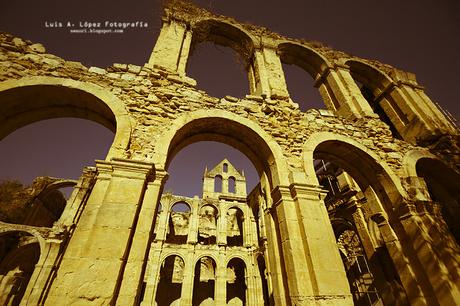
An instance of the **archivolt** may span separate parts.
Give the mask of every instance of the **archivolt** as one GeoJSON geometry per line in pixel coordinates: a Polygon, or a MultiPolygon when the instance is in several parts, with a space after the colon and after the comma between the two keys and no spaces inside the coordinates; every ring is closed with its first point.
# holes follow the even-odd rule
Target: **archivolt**
{"type": "Polygon", "coordinates": [[[273,185],[282,184],[288,185],[288,180],[287,165],[282,151],[280,147],[273,138],[269,135],[256,123],[248,119],[223,110],[214,109],[212,110],[201,110],[184,114],[172,122],[171,127],[160,139],[157,143],[155,152],[154,161],[159,169],[166,168],[176,153],[186,146],[192,143],[205,140],[222,142],[232,146],[238,149],[248,157],[253,163],[262,178],[262,173],[267,173],[273,185]]]}
{"type": "Polygon", "coordinates": [[[122,102],[112,94],[101,87],[91,83],[52,77],[38,76],[40,77],[29,77],[16,80],[8,80],[0,83],[0,140],[17,129],[34,122],[47,119],[65,117],[73,117],[91,120],[101,124],[115,132],[115,137],[106,159],[108,160],[113,157],[123,157],[129,142],[131,131],[131,125],[128,114],[122,102]]]}

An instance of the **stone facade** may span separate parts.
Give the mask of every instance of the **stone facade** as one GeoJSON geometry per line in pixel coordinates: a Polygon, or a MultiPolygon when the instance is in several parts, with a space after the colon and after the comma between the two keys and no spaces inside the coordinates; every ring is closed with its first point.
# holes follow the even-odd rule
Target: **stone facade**
{"type": "MultiPolygon", "coordinates": [[[[307,41],[283,37],[264,28],[241,23],[174,0],[165,6],[162,29],[148,63],[143,66],[116,64],[108,68],[88,67],[46,53],[43,46],[4,34],[0,38],[0,138],[27,124],[40,120],[59,117],[85,118],[102,124],[114,131],[115,138],[105,160],[97,160],[95,168],[85,168],[61,215],[50,225],[1,223],[0,289],[11,305],[144,305],[171,303],[188,305],[233,303],[291,305],[460,305],[459,228],[455,221],[460,215],[460,139],[458,129],[430,99],[412,74],[378,62],[359,58],[307,41]],[[172,156],[185,146],[200,140],[220,141],[238,148],[252,161],[260,176],[260,184],[246,196],[243,175],[227,164],[233,175],[221,172],[222,188],[217,193],[205,174],[203,199],[185,199],[162,193],[172,156]],[[243,98],[216,98],[199,89],[195,81],[186,75],[187,58],[194,47],[204,40],[233,48],[240,56],[249,75],[250,93],[243,98]],[[327,109],[303,111],[289,98],[281,63],[297,65],[312,76],[327,109]],[[178,201],[191,212],[172,210],[178,201]]],[[[207,171],[208,178],[213,177],[220,168],[207,171]]]]}

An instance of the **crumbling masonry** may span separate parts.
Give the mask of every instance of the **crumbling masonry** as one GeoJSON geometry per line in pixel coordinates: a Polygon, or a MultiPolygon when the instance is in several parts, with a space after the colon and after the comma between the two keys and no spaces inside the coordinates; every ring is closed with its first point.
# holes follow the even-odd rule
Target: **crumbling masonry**
{"type": "Polygon", "coordinates": [[[358,58],[308,41],[286,38],[260,27],[240,23],[186,4],[175,3],[165,7],[162,29],[148,63],[143,66],[116,64],[106,68],[88,67],[46,53],[44,47],[3,33],[0,37],[0,139],[31,122],[58,117],[87,118],[114,130],[115,138],[105,160],[97,160],[95,168],[87,166],[78,182],[56,180],[48,183],[36,194],[29,216],[17,224],[4,220],[0,224],[0,301],[8,305],[263,305],[460,305],[459,243],[460,239],[460,155],[458,129],[430,99],[412,74],[378,62],[358,58]],[[225,160],[204,174],[203,198],[184,198],[163,192],[168,166],[174,155],[185,146],[201,140],[219,141],[237,147],[252,161],[260,176],[260,183],[246,196],[244,175],[225,160]],[[186,73],[187,60],[196,45],[208,41],[235,49],[245,64],[250,82],[250,93],[243,98],[226,97],[221,99],[209,96],[186,73]],[[327,109],[303,111],[289,98],[281,63],[297,65],[312,76],[327,109]],[[73,185],[74,191],[64,207],[56,198],[49,204],[50,194],[59,187],[73,185]]]}

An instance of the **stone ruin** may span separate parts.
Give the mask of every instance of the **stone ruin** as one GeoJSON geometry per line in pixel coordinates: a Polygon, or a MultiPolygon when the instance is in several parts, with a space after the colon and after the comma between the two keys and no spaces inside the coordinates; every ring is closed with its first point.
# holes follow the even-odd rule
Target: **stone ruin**
{"type": "MultiPolygon", "coordinates": [[[[78,182],[61,182],[74,186],[72,195],[58,213],[47,215],[47,207],[57,207],[37,198],[37,218],[1,220],[0,225],[0,302],[6,305],[410,305],[460,305],[459,243],[460,239],[460,145],[458,127],[425,93],[413,74],[376,61],[363,59],[308,41],[284,37],[266,29],[214,14],[184,2],[170,1],[165,6],[162,29],[148,63],[143,66],[116,64],[107,68],[89,67],[48,54],[43,46],[4,33],[0,35],[0,138],[34,121],[60,117],[86,118],[102,124],[114,132],[116,136],[104,160],[96,160],[96,167],[85,167],[78,182]],[[203,197],[185,198],[163,192],[168,167],[173,156],[185,146],[201,140],[219,141],[236,147],[252,161],[260,177],[260,183],[247,194],[244,175],[225,160],[204,174],[203,197]],[[248,73],[250,93],[242,98],[209,96],[186,74],[187,60],[196,45],[206,41],[232,48],[237,52],[248,73]],[[311,75],[326,108],[301,111],[287,90],[281,63],[297,65],[311,75]]],[[[47,185],[46,190],[56,190],[60,183],[47,185]]]]}

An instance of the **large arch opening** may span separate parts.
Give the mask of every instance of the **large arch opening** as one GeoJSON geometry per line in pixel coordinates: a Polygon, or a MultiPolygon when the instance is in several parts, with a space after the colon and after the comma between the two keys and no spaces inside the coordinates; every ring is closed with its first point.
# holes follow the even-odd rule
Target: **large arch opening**
{"type": "MultiPolygon", "coordinates": [[[[280,147],[271,137],[254,122],[245,118],[220,110],[193,112],[178,118],[173,122],[169,131],[157,142],[161,145],[157,148],[154,162],[161,168],[163,164],[173,180],[176,159],[188,148],[203,141],[224,144],[231,147],[247,158],[254,168],[256,178],[252,192],[248,189],[248,194],[252,194],[252,198],[257,200],[256,205],[260,205],[265,209],[271,206],[274,201],[271,196],[273,188],[279,184],[288,184],[288,175],[281,175],[286,171],[285,160],[280,147]],[[263,192],[263,196],[257,196],[263,192]]],[[[244,220],[250,222],[252,210],[248,203],[248,197],[239,193],[246,187],[241,185],[243,173],[239,172],[238,165],[233,165],[234,159],[222,160],[219,156],[214,169],[202,167],[199,175],[207,174],[210,179],[214,180],[214,175],[218,173],[226,178],[232,176],[236,178],[236,193],[225,193],[209,194],[210,197],[192,197],[198,193],[190,193],[184,196],[191,196],[193,203],[204,205],[213,205],[218,209],[221,230],[216,233],[217,244],[223,246],[228,245],[226,232],[229,232],[228,223],[226,219],[244,213],[244,220]],[[228,208],[238,208],[232,216],[227,216],[228,208]],[[226,173],[224,170],[224,163],[227,163],[226,173]]],[[[249,246],[260,247],[256,229],[249,225],[245,225],[242,218],[234,218],[233,223],[238,231],[238,236],[242,236],[242,232],[255,230],[252,234],[248,232],[247,239],[242,247],[242,239],[234,246],[235,250],[249,246]]],[[[279,233],[274,229],[277,223],[270,223],[271,234],[267,240],[269,248],[278,250],[274,254],[282,254],[279,233]]],[[[205,249],[212,253],[214,249],[204,246],[206,237],[200,238],[191,233],[189,241],[198,250],[205,249]]],[[[190,167],[197,162],[183,163],[183,174],[177,176],[184,178],[185,184],[191,184],[190,167]]],[[[275,270],[285,274],[284,267],[278,267],[278,261],[270,261],[271,264],[267,267],[268,271],[275,270]]],[[[217,151],[209,149],[206,156],[202,150],[196,154],[202,159],[208,156],[215,156],[217,151]]],[[[174,184],[169,184],[169,178],[164,189],[174,191],[174,184]]],[[[200,223],[196,225],[197,235],[200,235],[200,223]]],[[[212,219],[213,225],[213,214],[209,214],[206,222],[212,219]]],[[[266,218],[266,215],[256,217],[266,218]]],[[[245,168],[244,175],[248,175],[245,168]]],[[[184,154],[189,157],[193,154],[184,154]]],[[[199,206],[196,211],[199,215],[199,206]]],[[[232,226],[230,232],[234,231],[232,226]]]]}
{"type": "Polygon", "coordinates": [[[19,305],[26,291],[30,279],[33,273],[40,256],[40,247],[37,238],[25,232],[9,232],[0,234],[0,305],[19,305]]]}
{"type": "Polygon", "coordinates": [[[173,204],[170,211],[168,223],[168,231],[166,239],[167,243],[179,244],[183,244],[187,242],[188,235],[191,216],[191,208],[189,204],[185,202],[181,201],[173,204]]]}
{"type": "Polygon", "coordinates": [[[243,246],[244,238],[243,225],[244,219],[244,215],[240,208],[232,207],[227,210],[227,232],[227,245],[231,247],[234,246],[243,246]]]}
{"type": "Polygon", "coordinates": [[[216,243],[217,232],[218,216],[218,212],[217,208],[213,205],[208,204],[201,207],[199,213],[199,218],[198,239],[198,243],[205,245],[210,245],[216,243]]]}
{"type": "Polygon", "coordinates": [[[337,242],[354,300],[355,305],[374,305],[379,302],[391,305],[407,305],[407,297],[393,260],[390,256],[376,222],[381,217],[392,211],[392,204],[398,197],[399,189],[392,180],[386,169],[371,156],[356,145],[343,141],[325,138],[314,145],[313,154],[314,160],[309,160],[313,165],[319,182],[328,192],[325,198],[325,204],[336,236],[337,242]]]}
{"type": "Polygon", "coordinates": [[[181,293],[182,285],[184,278],[184,272],[185,264],[183,260],[180,256],[175,255],[171,255],[166,258],[161,265],[159,279],[157,287],[156,294],[155,302],[159,305],[163,305],[167,306],[172,305],[178,305],[181,297],[181,293]]]}
{"type": "Polygon", "coordinates": [[[458,221],[460,217],[460,175],[440,161],[429,158],[420,158],[416,164],[416,174],[424,179],[428,188],[428,191],[432,200],[440,204],[441,208],[441,214],[446,224],[448,229],[459,245],[460,245],[460,225],[458,221]]]}
{"type": "Polygon", "coordinates": [[[400,106],[396,103],[392,97],[386,94],[392,83],[388,76],[379,71],[375,68],[367,64],[357,61],[351,60],[346,62],[350,69],[350,73],[353,79],[360,90],[363,97],[368,102],[372,109],[379,117],[382,121],[388,125],[394,137],[401,139],[401,133],[406,125],[409,123],[407,116],[403,111],[400,106]]]}
{"type": "MultiPolygon", "coordinates": [[[[325,92],[321,93],[314,83],[320,78],[323,71],[327,68],[328,64],[324,58],[312,50],[302,46],[290,43],[283,43],[278,46],[278,52],[282,65],[290,97],[294,102],[298,103],[301,110],[304,111],[314,108],[330,108],[330,105],[326,105],[324,101],[329,101],[325,92]]],[[[335,108],[330,110],[336,110],[335,108]]]]}
{"type": "Polygon", "coordinates": [[[227,305],[246,305],[247,301],[246,294],[247,290],[246,275],[246,266],[243,260],[239,258],[232,258],[227,265],[227,289],[226,287],[227,292],[226,297],[227,305]]]}
{"type": "Polygon", "coordinates": [[[254,70],[251,64],[254,48],[251,38],[242,30],[235,26],[224,22],[210,19],[198,22],[193,27],[193,35],[187,69],[189,75],[198,81],[199,87],[205,90],[210,94],[217,97],[223,97],[227,95],[238,97],[243,97],[250,92],[254,91],[253,78],[254,70]]]}
{"type": "Polygon", "coordinates": [[[84,166],[93,164],[95,159],[103,159],[121,155],[129,142],[130,124],[123,105],[117,98],[94,85],[71,80],[47,77],[33,77],[17,80],[11,80],[0,83],[0,149],[2,156],[0,163],[2,170],[2,179],[11,180],[19,180],[23,185],[32,185],[23,189],[43,190],[37,199],[24,204],[27,208],[23,216],[14,222],[37,226],[51,226],[59,217],[72,190],[74,183],[61,186],[60,191],[64,191],[64,198],[55,188],[45,194],[44,189],[50,181],[59,181],[55,177],[70,179],[78,179],[84,166]]]}
{"type": "Polygon", "coordinates": [[[214,305],[215,297],[216,273],[216,264],[213,258],[206,256],[199,259],[195,266],[194,280],[193,293],[192,306],[210,305],[214,305]]]}

